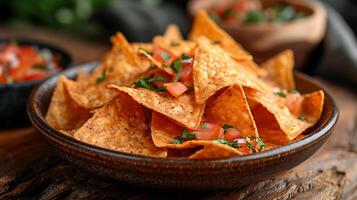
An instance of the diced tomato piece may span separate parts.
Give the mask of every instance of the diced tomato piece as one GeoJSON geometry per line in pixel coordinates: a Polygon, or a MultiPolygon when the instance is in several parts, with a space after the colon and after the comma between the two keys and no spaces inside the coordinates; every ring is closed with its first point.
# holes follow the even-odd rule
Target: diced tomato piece
{"type": "Polygon", "coordinates": [[[288,108],[289,110],[293,115],[298,116],[300,113],[302,103],[304,99],[304,97],[298,93],[288,93],[285,98],[285,104],[288,108]]]}
{"type": "Polygon", "coordinates": [[[242,13],[244,13],[251,10],[257,10],[261,9],[261,5],[260,1],[254,0],[242,0],[238,1],[234,6],[234,9],[239,12],[242,13]]]}
{"type": "Polygon", "coordinates": [[[171,64],[175,59],[176,61],[176,56],[169,51],[165,49],[159,47],[155,47],[153,51],[153,58],[158,61],[162,63],[171,64]]]}
{"type": "Polygon", "coordinates": [[[19,64],[19,65],[9,70],[9,74],[12,76],[15,81],[21,81],[27,70],[28,69],[30,68],[36,63],[37,53],[33,47],[29,47],[25,46],[26,47],[21,47],[21,48],[18,54],[19,64]]]}
{"type": "Polygon", "coordinates": [[[187,87],[193,86],[193,82],[192,69],[192,65],[193,63],[192,58],[190,62],[186,62],[182,61],[182,71],[180,77],[180,81],[184,83],[187,87]]]}
{"type": "Polygon", "coordinates": [[[239,150],[244,154],[250,154],[253,152],[251,150],[246,143],[242,143],[244,144],[240,144],[240,148],[241,147],[239,150]]]}
{"type": "Polygon", "coordinates": [[[209,123],[206,122],[206,123],[201,124],[200,128],[197,130],[191,132],[195,133],[196,139],[201,140],[207,140],[220,139],[224,138],[224,131],[222,127],[217,124],[209,123]]]}
{"type": "Polygon", "coordinates": [[[165,83],[164,85],[167,89],[167,90],[172,96],[177,97],[178,97],[188,90],[188,88],[183,84],[179,82],[176,82],[172,83],[165,83]]]}
{"type": "Polygon", "coordinates": [[[35,69],[31,69],[27,71],[22,78],[22,81],[27,81],[38,80],[46,78],[48,75],[48,73],[46,71],[42,70],[35,69]]]}
{"type": "Polygon", "coordinates": [[[225,132],[224,138],[230,141],[233,141],[237,139],[242,137],[242,135],[240,131],[234,128],[229,128],[228,130],[227,128],[226,134],[225,132]]]}

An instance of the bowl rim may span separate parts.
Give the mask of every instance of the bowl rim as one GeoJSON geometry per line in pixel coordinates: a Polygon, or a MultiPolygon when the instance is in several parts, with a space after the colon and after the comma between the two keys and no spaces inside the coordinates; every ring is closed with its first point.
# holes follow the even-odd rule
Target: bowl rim
{"type": "Polygon", "coordinates": [[[5,88],[9,88],[22,87],[27,86],[36,85],[53,76],[54,76],[71,67],[75,64],[74,63],[73,57],[68,51],[61,47],[53,44],[53,43],[35,39],[23,37],[2,37],[4,38],[0,38],[0,44],[7,42],[10,42],[14,40],[20,44],[26,44],[36,46],[36,47],[47,48],[52,52],[55,52],[59,54],[65,58],[60,58],[63,60],[68,60],[65,66],[60,66],[64,69],[57,72],[54,73],[54,74],[42,79],[22,82],[17,82],[9,84],[0,84],[0,89],[5,88]]]}
{"type": "Polygon", "coordinates": [[[41,113],[40,108],[41,102],[39,102],[37,97],[42,93],[43,93],[50,88],[46,86],[52,82],[60,76],[74,73],[75,75],[78,71],[90,68],[91,71],[99,63],[95,62],[91,62],[89,63],[85,63],[69,69],[65,70],[58,74],[48,79],[31,92],[27,107],[27,111],[30,119],[35,127],[39,129],[40,132],[48,137],[48,135],[54,137],[63,141],[72,147],[76,147],[106,157],[110,157],[115,159],[128,160],[135,162],[148,163],[153,163],[164,166],[171,165],[183,165],[187,167],[196,167],[214,165],[217,167],[221,166],[222,168],[227,163],[236,163],[241,164],[249,162],[253,162],[254,163],[261,159],[271,159],[278,156],[292,152],[298,151],[304,148],[312,145],[321,139],[329,136],[329,134],[335,125],[339,117],[339,111],[334,100],[326,89],[310,77],[299,72],[295,72],[295,76],[299,76],[315,85],[324,91],[325,95],[325,99],[328,98],[331,105],[332,114],[331,114],[330,118],[326,119],[326,122],[319,127],[317,127],[313,134],[310,134],[303,138],[283,146],[262,152],[251,154],[226,158],[199,160],[184,158],[165,158],[144,156],[111,150],[85,143],[63,133],[51,127],[45,120],[45,116],[41,113]]]}

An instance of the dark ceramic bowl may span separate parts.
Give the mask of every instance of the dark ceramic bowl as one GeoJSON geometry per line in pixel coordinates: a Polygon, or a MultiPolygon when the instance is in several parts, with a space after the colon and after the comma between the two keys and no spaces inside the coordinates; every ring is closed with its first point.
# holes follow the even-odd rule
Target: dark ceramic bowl
{"type": "MultiPolygon", "coordinates": [[[[8,128],[21,127],[30,125],[30,122],[27,116],[26,111],[26,103],[29,96],[33,88],[37,86],[45,80],[44,78],[43,80],[39,80],[31,81],[9,84],[0,84],[0,128],[8,128]]],[[[0,44],[7,43],[11,41],[16,40],[19,45],[32,45],[37,47],[40,49],[48,48],[52,52],[57,54],[61,56],[60,64],[63,68],[67,68],[71,66],[73,61],[72,58],[67,51],[53,45],[47,43],[34,40],[26,39],[18,39],[13,38],[9,39],[0,39],[0,44]]]]}
{"type": "MultiPolygon", "coordinates": [[[[113,151],[90,145],[76,140],[50,127],[46,122],[44,117],[47,110],[54,87],[58,79],[58,76],[49,79],[32,92],[28,106],[28,114],[34,126],[42,133],[45,138],[63,158],[76,165],[94,174],[113,179],[135,186],[156,188],[194,190],[211,190],[216,189],[231,188],[269,178],[277,174],[292,168],[307,159],[321,147],[333,130],[338,118],[338,110],[330,95],[325,90],[326,94],[323,114],[317,125],[307,131],[308,135],[304,138],[287,145],[274,149],[254,154],[223,159],[203,160],[196,160],[173,158],[158,158],[148,157],[113,151]]],[[[296,77],[298,89],[304,92],[312,92],[323,88],[308,77],[297,72],[296,77]]],[[[73,78],[80,69],[87,71],[91,70],[97,65],[92,63],[79,66],[65,71],[61,74],[73,78]]]]}

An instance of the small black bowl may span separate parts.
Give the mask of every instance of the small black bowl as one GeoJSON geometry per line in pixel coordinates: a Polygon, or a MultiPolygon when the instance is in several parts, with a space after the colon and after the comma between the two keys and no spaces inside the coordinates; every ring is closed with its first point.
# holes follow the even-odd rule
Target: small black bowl
{"type": "MultiPolygon", "coordinates": [[[[46,78],[46,79],[31,81],[22,82],[10,84],[0,84],[0,129],[3,129],[19,127],[24,127],[30,125],[30,122],[27,116],[26,111],[26,105],[28,97],[33,89],[40,84],[49,77],[46,78]]],[[[62,70],[72,66],[73,62],[72,56],[66,51],[54,45],[48,43],[30,39],[11,38],[3,39],[0,39],[0,44],[4,43],[8,43],[12,41],[16,41],[20,45],[30,45],[35,46],[41,49],[47,48],[52,52],[56,54],[60,55],[60,65],[62,68],[62,70]]]]}

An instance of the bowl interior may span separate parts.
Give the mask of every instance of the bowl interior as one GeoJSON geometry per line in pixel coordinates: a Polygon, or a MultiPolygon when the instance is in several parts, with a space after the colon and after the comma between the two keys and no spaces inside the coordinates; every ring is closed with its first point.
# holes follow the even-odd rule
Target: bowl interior
{"type": "MultiPolygon", "coordinates": [[[[309,129],[305,133],[306,137],[295,141],[291,143],[278,148],[253,154],[234,157],[226,159],[218,159],[195,161],[189,159],[175,158],[155,158],[119,152],[105,149],[84,143],[76,140],[58,131],[53,129],[46,123],[44,118],[53,92],[53,89],[57,81],[59,76],[55,76],[43,83],[37,90],[33,91],[31,99],[32,101],[28,106],[28,111],[35,122],[45,129],[46,134],[54,135],[63,139],[67,142],[84,149],[95,152],[99,154],[104,154],[113,158],[113,159],[122,158],[135,160],[140,159],[149,162],[170,163],[170,162],[174,164],[178,162],[194,164],[194,166],[197,162],[208,163],[216,163],[239,161],[252,161],[252,160],[266,157],[270,157],[285,153],[295,149],[296,150],[312,143],[322,137],[327,137],[332,128],[336,123],[338,116],[338,110],[334,102],[328,92],[324,90],[325,94],[325,98],[324,109],[321,117],[317,124],[309,129]]],[[[319,90],[323,88],[309,77],[300,73],[296,72],[295,77],[297,84],[297,88],[303,93],[307,93],[319,90]]],[[[60,74],[71,78],[75,78],[77,72],[81,70],[89,72],[95,68],[99,63],[93,62],[69,69],[60,74]]]]}

